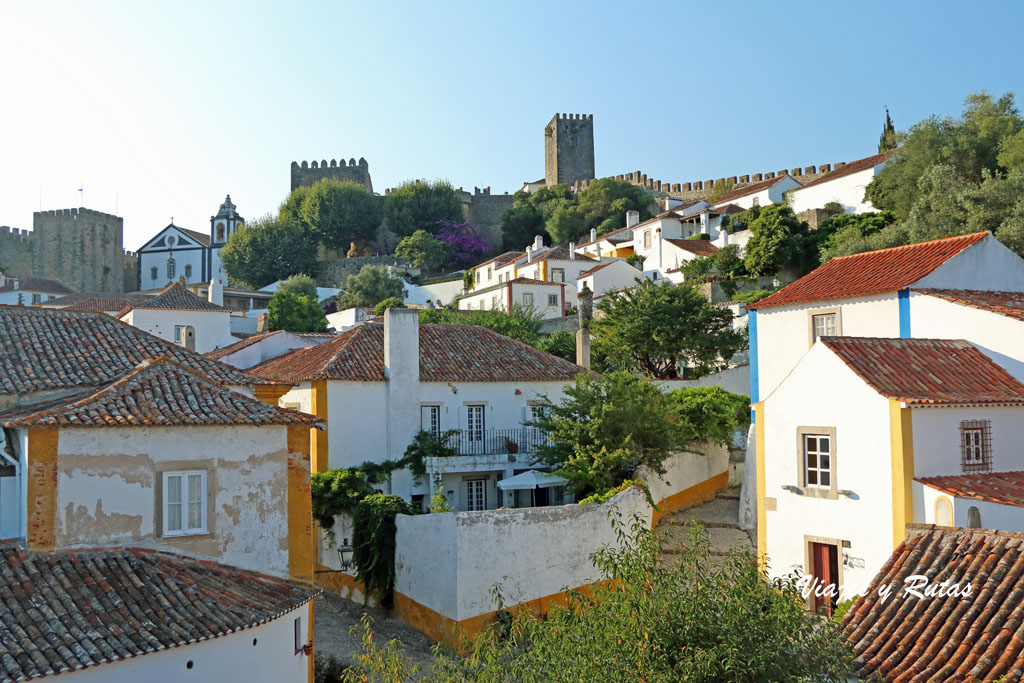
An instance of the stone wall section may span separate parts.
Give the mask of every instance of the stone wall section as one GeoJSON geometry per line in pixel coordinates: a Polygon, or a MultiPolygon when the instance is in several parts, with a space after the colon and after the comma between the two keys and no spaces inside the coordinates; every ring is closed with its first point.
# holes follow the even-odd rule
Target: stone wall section
{"type": "Polygon", "coordinates": [[[301,186],[310,186],[324,178],[332,178],[342,181],[350,181],[362,184],[372,192],[372,184],[367,161],[362,157],[357,161],[353,158],[347,162],[343,159],[306,162],[291,162],[291,183],[290,187],[292,191],[301,186]]]}

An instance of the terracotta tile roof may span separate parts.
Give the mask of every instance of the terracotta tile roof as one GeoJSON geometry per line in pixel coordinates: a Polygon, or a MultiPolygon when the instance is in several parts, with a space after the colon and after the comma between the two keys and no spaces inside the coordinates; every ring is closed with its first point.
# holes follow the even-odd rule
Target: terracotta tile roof
{"type": "Polygon", "coordinates": [[[27,277],[23,278],[17,278],[18,284],[17,289],[14,282],[9,282],[0,288],[0,292],[5,292],[19,290],[51,294],[70,294],[75,291],[68,287],[58,280],[32,277],[27,277]]]}
{"type": "Polygon", "coordinates": [[[894,552],[870,584],[868,595],[858,598],[842,620],[848,642],[855,655],[854,664],[857,677],[868,678],[871,674],[889,682],[1020,681],[1024,678],[1024,548],[1024,534],[988,530],[908,525],[909,537],[894,552]],[[906,578],[923,574],[933,588],[947,580],[962,587],[971,584],[971,596],[917,598],[904,592],[906,578]],[[883,605],[877,587],[890,585],[892,593],[883,605]]]}
{"type": "Polygon", "coordinates": [[[454,298],[454,302],[467,298],[503,289],[509,284],[534,285],[540,285],[560,287],[564,285],[564,283],[552,281],[546,281],[523,277],[519,277],[508,281],[499,283],[480,289],[473,290],[465,294],[460,294],[454,298]]]}
{"type": "Polygon", "coordinates": [[[941,490],[955,496],[976,499],[1001,504],[1024,507],[1024,470],[1013,472],[992,472],[915,478],[923,484],[941,490]]]}
{"type": "Polygon", "coordinates": [[[216,312],[228,312],[232,310],[213,303],[194,294],[183,286],[177,283],[166,286],[157,296],[143,298],[128,305],[125,310],[120,311],[118,317],[126,313],[128,309],[201,311],[216,312]]]}
{"type": "Polygon", "coordinates": [[[596,262],[595,258],[586,255],[578,254],[573,255],[567,247],[558,246],[552,248],[538,256],[531,259],[530,263],[542,261],[557,260],[562,260],[567,261],[571,260],[582,261],[592,261],[596,262]]]}
{"type": "Polygon", "coordinates": [[[475,268],[480,268],[492,264],[499,266],[499,267],[526,255],[524,251],[509,251],[498,255],[474,267],[475,268]]]}
{"type": "Polygon", "coordinates": [[[707,256],[718,251],[720,249],[708,240],[700,240],[670,239],[666,238],[665,241],[670,243],[678,248],[700,256],[707,256]]]}
{"type": "Polygon", "coordinates": [[[577,280],[579,280],[590,276],[602,269],[607,267],[617,260],[610,260],[600,263],[596,266],[584,272],[577,276],[577,280]]]}
{"type": "Polygon", "coordinates": [[[1024,292],[964,290],[942,289],[914,289],[914,291],[944,299],[951,302],[992,312],[1019,320],[1024,320],[1024,292]]]}
{"type": "Polygon", "coordinates": [[[776,293],[748,307],[756,309],[807,302],[864,296],[894,291],[913,285],[957,254],[986,238],[991,233],[985,231],[835,258],[776,293]]]}
{"type": "Polygon", "coordinates": [[[1024,405],[1024,386],[970,343],[964,340],[898,339],[842,337],[822,337],[821,342],[831,350],[868,384],[882,395],[908,404],[967,405],[989,404],[1024,405]]]}
{"type": "Polygon", "coordinates": [[[59,308],[66,310],[93,311],[120,311],[126,307],[149,298],[147,295],[137,294],[105,294],[79,293],[58,298],[43,303],[44,307],[59,308]]]}
{"type": "Polygon", "coordinates": [[[858,172],[871,168],[887,160],[893,151],[877,154],[850,162],[805,184],[790,191],[794,192],[858,172]]]}
{"type": "Polygon", "coordinates": [[[166,356],[207,377],[227,385],[252,385],[252,378],[230,366],[214,361],[100,313],[0,305],[0,394],[26,393],[49,389],[105,386],[132,371],[144,360],[166,356]]]}
{"type": "Polygon", "coordinates": [[[734,200],[763,191],[772,187],[787,178],[792,179],[799,184],[799,182],[786,173],[772,178],[748,184],[731,191],[719,198],[712,206],[717,207],[730,203],[734,200]]]}
{"type": "MultiPolygon", "coordinates": [[[[471,325],[421,324],[419,328],[420,342],[420,379],[424,382],[500,382],[523,381],[568,381],[584,370],[579,366],[487,329],[471,325]]],[[[331,379],[353,381],[384,381],[384,325],[378,322],[368,322],[320,344],[266,361],[247,370],[255,377],[279,380],[295,383],[312,379],[331,379]]]]}
{"type": "Polygon", "coordinates": [[[67,398],[54,405],[25,407],[0,415],[0,424],[6,427],[72,426],[85,427],[204,425],[264,425],[317,424],[317,418],[301,412],[276,407],[222,386],[164,357],[142,363],[134,372],[98,391],[67,398]]]}
{"type": "Polygon", "coordinates": [[[91,667],[208,640],[266,623],[305,605],[321,591],[304,585],[211,562],[203,562],[176,555],[131,548],[50,552],[27,552],[10,543],[0,545],[0,681],[22,681],[91,667]]]}

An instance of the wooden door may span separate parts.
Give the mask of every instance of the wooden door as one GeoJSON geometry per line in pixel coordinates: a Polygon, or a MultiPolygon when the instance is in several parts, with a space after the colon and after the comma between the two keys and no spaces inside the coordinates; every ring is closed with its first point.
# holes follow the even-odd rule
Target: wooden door
{"type": "MultiPolygon", "coordinates": [[[[832,544],[812,542],[811,547],[811,566],[812,575],[817,579],[816,586],[816,593],[823,592],[826,587],[833,586],[833,594],[838,588],[839,579],[838,572],[838,548],[832,544]]],[[[836,603],[836,597],[827,595],[816,595],[812,597],[814,610],[818,613],[825,613],[831,615],[836,603]]]]}

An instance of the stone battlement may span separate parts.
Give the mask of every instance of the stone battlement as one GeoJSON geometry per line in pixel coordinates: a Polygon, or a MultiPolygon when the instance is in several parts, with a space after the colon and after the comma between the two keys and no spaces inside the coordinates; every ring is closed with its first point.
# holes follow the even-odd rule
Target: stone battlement
{"type": "Polygon", "coordinates": [[[64,209],[38,211],[33,213],[34,216],[50,216],[50,217],[71,215],[76,216],[88,216],[100,218],[104,218],[115,221],[119,221],[122,219],[115,215],[86,208],[68,208],[64,209]]]}
{"type": "Polygon", "coordinates": [[[293,161],[291,164],[292,169],[306,169],[310,168],[315,169],[320,168],[357,167],[368,169],[368,162],[362,157],[357,161],[353,158],[347,162],[343,159],[337,160],[333,159],[329,162],[326,160],[322,160],[318,163],[315,159],[311,162],[303,161],[301,163],[293,161]]]}
{"type": "Polygon", "coordinates": [[[568,114],[564,113],[560,114],[556,113],[554,116],[554,120],[576,120],[593,121],[593,114],[568,114]]]}
{"type": "Polygon", "coordinates": [[[367,161],[361,156],[358,161],[351,157],[346,163],[345,159],[313,161],[291,162],[291,191],[301,186],[310,186],[324,178],[332,178],[342,181],[349,181],[362,184],[372,192],[372,184],[367,161]]]}

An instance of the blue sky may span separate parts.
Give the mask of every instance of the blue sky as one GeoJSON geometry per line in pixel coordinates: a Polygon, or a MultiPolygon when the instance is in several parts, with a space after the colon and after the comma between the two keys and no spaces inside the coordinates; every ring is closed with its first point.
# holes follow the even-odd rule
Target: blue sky
{"type": "Polygon", "coordinates": [[[524,181],[543,177],[543,128],[556,111],[594,114],[598,176],[639,170],[664,181],[680,182],[860,158],[874,152],[887,104],[899,129],[933,113],[956,116],[967,93],[983,89],[996,93],[1024,91],[1023,4],[1018,2],[809,3],[444,2],[19,2],[0,0],[0,225],[30,228],[34,210],[78,206],[81,182],[86,206],[125,217],[125,246],[134,249],[170,221],[203,232],[227,192],[247,218],[274,210],[288,192],[291,160],[366,157],[377,192],[411,178],[446,178],[456,186],[514,192],[524,181]]]}

